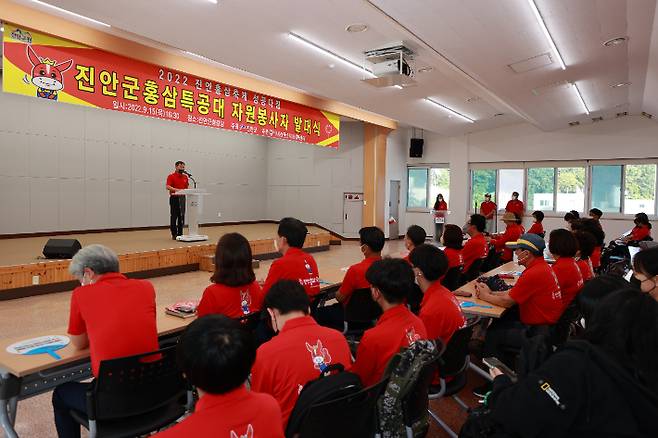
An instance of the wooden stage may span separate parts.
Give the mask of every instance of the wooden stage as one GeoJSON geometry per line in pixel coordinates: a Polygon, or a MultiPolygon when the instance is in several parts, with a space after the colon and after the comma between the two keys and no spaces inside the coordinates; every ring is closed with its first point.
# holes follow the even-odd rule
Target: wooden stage
{"type": "MultiPolygon", "coordinates": [[[[172,240],[168,229],[107,232],[41,237],[32,237],[0,239],[0,300],[9,299],[72,289],[75,285],[75,281],[68,273],[69,260],[45,260],[41,253],[45,244],[49,238],[76,238],[84,246],[92,244],[103,244],[113,249],[119,256],[121,271],[133,277],[151,277],[197,270],[206,256],[205,264],[209,265],[207,257],[214,255],[217,242],[222,235],[231,232],[239,232],[249,240],[255,259],[267,259],[276,257],[274,243],[277,227],[277,223],[255,223],[253,224],[225,225],[202,227],[203,233],[209,235],[209,240],[204,242],[181,242],[172,240]]],[[[310,225],[305,247],[307,251],[319,251],[329,249],[331,235],[327,230],[310,225]]]]}

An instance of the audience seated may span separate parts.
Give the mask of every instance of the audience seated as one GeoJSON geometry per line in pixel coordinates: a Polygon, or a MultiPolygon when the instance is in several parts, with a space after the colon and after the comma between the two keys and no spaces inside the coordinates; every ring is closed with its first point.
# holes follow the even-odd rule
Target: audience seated
{"type": "Polygon", "coordinates": [[[285,279],[298,281],[304,288],[309,297],[317,295],[320,290],[320,282],[317,265],[314,257],[302,250],[307,234],[307,227],[298,219],[287,217],[280,221],[277,232],[278,237],[275,241],[275,246],[283,256],[272,263],[263,287],[263,292],[266,293],[278,280],[285,279]]]}
{"type": "Polygon", "coordinates": [[[577,305],[585,325],[591,320],[595,310],[603,299],[613,292],[630,286],[630,283],[620,276],[608,274],[602,274],[585,283],[581,292],[577,295],[576,300],[577,305]]]}
{"type": "Polygon", "coordinates": [[[156,435],[162,438],[176,438],[220,436],[229,438],[244,437],[263,437],[280,438],[284,436],[279,405],[271,395],[248,391],[244,385],[256,355],[256,344],[250,333],[242,328],[239,323],[223,315],[208,315],[191,323],[181,336],[177,352],[179,365],[187,379],[198,391],[199,399],[192,414],[173,427],[156,435]]]}
{"type": "Polygon", "coordinates": [[[544,230],[542,222],[544,218],[544,213],[538,210],[533,212],[532,215],[534,219],[533,223],[528,231],[528,233],[532,234],[536,234],[544,238],[544,230]]]}
{"type": "Polygon", "coordinates": [[[598,222],[599,227],[603,227],[601,225],[600,220],[603,215],[603,213],[600,209],[596,208],[593,208],[589,210],[589,214],[591,218],[598,222]]]}
{"type": "MultiPolygon", "coordinates": [[[[446,346],[455,331],[464,326],[465,322],[459,303],[453,294],[440,283],[440,278],[444,276],[448,268],[448,259],[441,250],[432,245],[424,244],[415,248],[410,255],[410,260],[416,280],[423,293],[419,316],[425,326],[428,338],[432,340],[440,339],[446,346]]],[[[447,226],[444,235],[444,239],[447,232],[447,226]]]]}
{"type": "Polygon", "coordinates": [[[409,345],[419,339],[427,339],[427,333],[423,322],[404,305],[405,300],[414,283],[414,274],[409,264],[400,259],[384,259],[374,262],[366,273],[366,279],[371,284],[372,298],[382,307],[383,313],[375,327],[368,330],[364,333],[358,348],[355,362],[351,371],[359,375],[364,386],[370,386],[378,382],[383,376],[386,367],[389,361],[400,349],[409,345]]]}
{"type": "Polygon", "coordinates": [[[578,243],[572,232],[565,229],[556,229],[551,232],[549,236],[549,251],[555,259],[555,263],[551,267],[556,276],[561,292],[563,307],[565,310],[581,290],[584,284],[583,278],[579,268],[574,258],[578,249],[578,243]]]}
{"type": "Polygon", "coordinates": [[[594,272],[596,273],[601,264],[601,256],[602,250],[605,245],[605,234],[602,229],[599,222],[590,218],[574,220],[571,225],[572,231],[585,231],[590,233],[595,239],[595,244],[590,258],[594,272]]]}
{"type": "Polygon", "coordinates": [[[466,242],[462,250],[462,254],[464,265],[464,272],[468,271],[475,260],[484,259],[488,253],[488,244],[483,233],[485,231],[486,223],[486,219],[481,214],[472,214],[466,225],[466,232],[470,237],[466,242]]]}
{"type": "Polygon", "coordinates": [[[464,268],[464,262],[462,253],[463,247],[463,233],[461,228],[453,224],[445,225],[442,241],[445,247],[443,251],[448,261],[448,269],[460,267],[464,268]]]}
{"type": "Polygon", "coordinates": [[[654,299],[658,300],[658,247],[643,250],[636,254],[633,260],[634,277],[640,282],[640,287],[641,291],[650,294],[654,299]]]}
{"type": "MultiPolygon", "coordinates": [[[[426,237],[426,230],[418,225],[411,225],[407,230],[404,239],[404,243],[406,248],[409,253],[416,247],[420,245],[425,243],[426,237]]],[[[409,255],[407,254],[403,259],[408,262],[409,260],[409,255]]]]}
{"type": "Polygon", "coordinates": [[[634,220],[635,226],[631,231],[630,234],[622,239],[623,242],[631,244],[635,244],[638,242],[645,240],[652,240],[651,235],[651,230],[652,226],[650,222],[646,213],[637,213],[634,220]]]}
{"type": "Polygon", "coordinates": [[[574,235],[578,243],[577,262],[580,269],[583,280],[586,282],[594,277],[594,272],[590,257],[596,245],[595,237],[590,233],[586,231],[579,231],[574,231],[574,235]]]}
{"type": "MultiPolygon", "coordinates": [[[[70,314],[68,330],[72,345],[77,349],[90,348],[92,374],[97,377],[101,361],[158,350],[158,334],[156,326],[156,315],[155,292],[151,283],[145,280],[128,279],[119,272],[119,261],[113,250],[101,245],[90,245],[79,250],[69,265],[69,273],[82,284],[74,290],[71,297],[70,314]]],[[[52,398],[56,426],[59,437],[80,437],[80,425],[69,415],[71,410],[87,413],[86,392],[90,387],[90,383],[67,382],[59,386],[54,390],[52,398]]]]}
{"type": "Polygon", "coordinates": [[[571,210],[564,215],[564,219],[567,223],[569,227],[570,228],[571,228],[572,222],[576,220],[580,219],[580,215],[577,211],[573,210],[571,210]]]}
{"type": "Polygon", "coordinates": [[[208,314],[223,314],[231,318],[239,318],[261,310],[263,295],[262,290],[255,277],[252,262],[252,252],[248,240],[239,233],[228,233],[221,237],[217,245],[215,256],[215,272],[211,278],[212,284],[205,289],[197,310],[197,316],[201,317],[208,314]]]}
{"type": "Polygon", "coordinates": [[[533,326],[553,324],[560,318],[563,308],[561,292],[555,275],[543,257],[543,251],[545,247],[545,240],[534,234],[523,234],[518,241],[508,243],[509,248],[514,249],[519,262],[525,269],[513,287],[507,291],[493,293],[485,283],[476,283],[476,296],[483,300],[502,307],[509,308],[518,304],[518,314],[509,310],[500,318],[494,321],[487,330],[483,352],[483,356],[495,356],[505,361],[504,348],[520,348],[522,343],[525,330],[528,326],[533,326]]]}
{"type": "Polygon", "coordinates": [[[491,411],[489,424],[491,436],[518,436],[543,438],[566,437],[658,437],[658,374],[655,367],[658,362],[658,303],[634,289],[623,289],[605,298],[596,310],[584,336],[586,340],[569,342],[549,358],[545,363],[515,384],[497,369],[492,370],[494,390],[486,401],[491,411]]]}
{"type": "Polygon", "coordinates": [[[353,292],[358,289],[370,288],[370,286],[366,279],[365,274],[369,267],[376,261],[381,259],[381,252],[385,244],[385,236],[382,230],[373,226],[361,228],[359,231],[359,237],[360,249],[363,254],[364,259],[360,262],[351,266],[347,271],[337,294],[336,299],[343,304],[347,305],[353,292]]]}
{"type": "Polygon", "coordinates": [[[310,301],[300,284],[293,280],[280,280],[271,287],[265,297],[263,306],[267,310],[273,328],[278,334],[258,348],[255,362],[252,369],[251,390],[271,394],[278,402],[281,408],[284,429],[300,392],[307,382],[317,378],[326,367],[333,364],[341,364],[346,368],[350,367],[351,359],[349,347],[343,335],[338,331],[318,325],[309,314],[310,301]]]}
{"type": "Polygon", "coordinates": [[[502,263],[512,261],[513,257],[513,253],[511,249],[505,246],[507,242],[514,242],[518,240],[523,233],[523,227],[518,222],[519,217],[510,212],[507,212],[503,215],[502,220],[506,226],[505,232],[491,239],[491,242],[494,246],[497,252],[502,252],[501,259],[502,263]]]}

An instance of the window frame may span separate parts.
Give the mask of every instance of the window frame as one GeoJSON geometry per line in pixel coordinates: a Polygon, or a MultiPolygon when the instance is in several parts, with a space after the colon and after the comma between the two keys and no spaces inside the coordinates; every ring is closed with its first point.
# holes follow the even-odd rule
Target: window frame
{"type": "MultiPolygon", "coordinates": [[[[417,212],[426,213],[432,208],[429,206],[430,200],[429,196],[430,194],[430,169],[446,169],[450,172],[450,165],[447,163],[424,163],[422,164],[407,164],[407,191],[409,190],[409,178],[411,169],[425,169],[427,173],[427,184],[425,185],[426,195],[426,207],[409,207],[409,197],[407,192],[406,206],[406,212],[417,212]]],[[[451,178],[449,173],[449,190],[451,183],[451,178]]]]}

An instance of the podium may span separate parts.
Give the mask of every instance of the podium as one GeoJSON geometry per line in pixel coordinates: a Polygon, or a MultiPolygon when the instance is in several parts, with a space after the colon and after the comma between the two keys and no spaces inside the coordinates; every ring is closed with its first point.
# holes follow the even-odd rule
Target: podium
{"type": "Polygon", "coordinates": [[[208,240],[208,236],[199,234],[198,229],[199,220],[201,216],[203,208],[203,197],[210,194],[204,189],[186,189],[180,190],[174,193],[173,196],[186,196],[186,217],[188,224],[188,233],[177,237],[177,241],[190,242],[208,240]]]}

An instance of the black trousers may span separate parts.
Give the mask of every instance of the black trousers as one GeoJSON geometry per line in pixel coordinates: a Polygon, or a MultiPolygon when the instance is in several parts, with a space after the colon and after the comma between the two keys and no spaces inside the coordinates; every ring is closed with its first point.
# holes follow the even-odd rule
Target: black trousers
{"type": "Polygon", "coordinates": [[[56,387],[53,393],[52,401],[54,412],[55,424],[59,438],[80,438],[81,435],[80,426],[73,418],[70,414],[70,410],[75,410],[83,413],[87,413],[86,402],[86,391],[92,383],[68,382],[56,387]]]}
{"type": "Polygon", "coordinates": [[[494,356],[498,358],[512,369],[515,369],[514,358],[517,351],[521,349],[524,340],[527,327],[521,323],[518,311],[518,307],[514,306],[502,314],[501,318],[495,319],[487,329],[483,348],[482,357],[494,356]]]}
{"type": "Polygon", "coordinates": [[[170,212],[170,227],[171,233],[174,238],[183,234],[183,230],[185,213],[185,196],[169,196],[170,212]]]}

